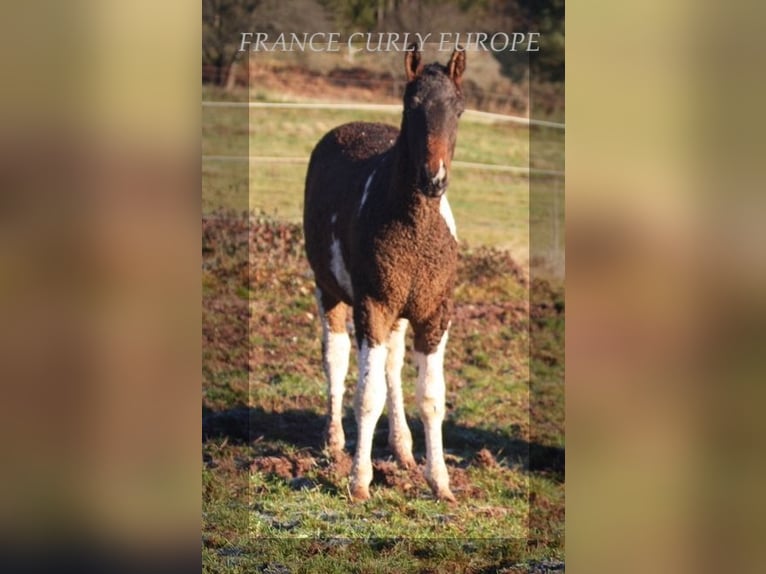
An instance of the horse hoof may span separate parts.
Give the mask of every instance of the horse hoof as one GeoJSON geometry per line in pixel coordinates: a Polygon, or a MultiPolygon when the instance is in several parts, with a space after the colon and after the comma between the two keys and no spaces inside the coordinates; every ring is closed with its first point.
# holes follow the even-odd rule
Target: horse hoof
{"type": "Polygon", "coordinates": [[[342,445],[335,444],[327,442],[324,445],[324,449],[333,461],[338,461],[342,459],[344,454],[344,449],[342,445]]]}
{"type": "Polygon", "coordinates": [[[452,504],[456,504],[457,500],[454,495],[449,489],[445,489],[435,493],[438,500],[452,504]]]}
{"type": "Polygon", "coordinates": [[[426,478],[427,482],[429,485],[434,495],[438,500],[450,503],[456,503],[457,501],[455,497],[451,491],[448,485],[441,484],[437,484],[433,481],[426,478]]]}
{"type": "Polygon", "coordinates": [[[329,426],[324,431],[325,446],[330,452],[334,453],[343,451],[345,444],[345,437],[342,428],[329,426]]]}
{"type": "Polygon", "coordinates": [[[368,487],[357,486],[350,489],[351,498],[353,502],[363,502],[370,499],[370,495],[368,487]]]}
{"type": "Polygon", "coordinates": [[[396,455],[396,459],[398,464],[401,468],[409,470],[414,469],[417,465],[415,459],[410,453],[409,455],[401,456],[396,455]]]}

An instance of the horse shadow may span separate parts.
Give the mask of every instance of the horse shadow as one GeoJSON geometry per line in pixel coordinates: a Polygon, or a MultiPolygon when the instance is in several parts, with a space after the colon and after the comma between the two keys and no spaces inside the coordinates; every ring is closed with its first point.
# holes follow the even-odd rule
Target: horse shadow
{"type": "MultiPolygon", "coordinates": [[[[231,444],[250,444],[263,441],[284,443],[300,450],[306,449],[318,453],[322,451],[324,436],[325,416],[309,409],[292,409],[280,412],[266,409],[260,406],[251,407],[241,405],[216,412],[203,406],[202,429],[202,440],[225,439],[231,444]]],[[[443,424],[443,440],[446,452],[457,456],[458,466],[467,466],[480,450],[486,449],[504,459],[507,464],[527,471],[544,474],[555,481],[563,483],[565,471],[565,452],[563,448],[522,439],[513,435],[514,429],[469,427],[447,417],[443,424]]],[[[387,445],[388,421],[384,413],[378,423],[373,443],[373,458],[384,458],[391,455],[387,445]]],[[[416,459],[424,457],[425,450],[424,429],[419,418],[407,418],[413,437],[413,449],[416,459]]],[[[346,434],[346,449],[352,452],[356,441],[356,426],[352,410],[347,408],[344,415],[343,424],[346,434]]]]}

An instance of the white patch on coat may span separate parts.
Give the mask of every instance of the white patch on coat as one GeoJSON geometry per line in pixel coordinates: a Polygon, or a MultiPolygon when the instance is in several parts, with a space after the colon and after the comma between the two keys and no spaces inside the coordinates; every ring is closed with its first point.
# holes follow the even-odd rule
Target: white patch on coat
{"type": "Polygon", "coordinates": [[[412,439],[410,430],[407,425],[403,401],[401,373],[405,357],[406,343],[406,332],[409,324],[407,319],[400,319],[395,322],[387,343],[388,349],[388,355],[386,364],[387,400],[389,424],[389,443],[398,459],[405,464],[415,464],[412,455],[412,439]]]}
{"type": "Polygon", "coordinates": [[[348,371],[351,346],[350,338],[347,332],[340,333],[328,332],[325,340],[323,361],[328,384],[328,393],[331,404],[331,420],[340,423],[342,415],[342,405],[345,388],[345,379],[348,371]]]}
{"type": "Polygon", "coordinates": [[[440,213],[448,227],[453,237],[457,240],[456,224],[448,201],[445,193],[444,195],[441,196],[440,203],[440,213]]]}
{"type": "Polygon", "coordinates": [[[439,169],[437,173],[432,179],[432,183],[436,184],[442,181],[446,175],[446,172],[443,159],[440,159],[440,164],[439,169]]]}
{"type": "Polygon", "coordinates": [[[334,226],[337,220],[337,213],[335,214],[333,214],[331,218],[331,224],[334,226]]]}
{"type": "Polygon", "coordinates": [[[444,386],[443,367],[444,355],[449,331],[445,331],[436,349],[433,353],[427,355],[416,351],[415,354],[416,363],[418,368],[418,389],[423,385],[426,392],[425,398],[434,399],[438,399],[438,392],[441,391],[443,400],[445,391],[444,386]],[[437,395],[431,395],[430,391],[437,392],[437,395]]]}
{"type": "Polygon", "coordinates": [[[423,422],[426,438],[426,463],[425,476],[431,487],[438,492],[449,492],[449,478],[444,460],[442,440],[442,424],[445,412],[445,405],[446,387],[443,371],[444,355],[449,331],[445,331],[439,344],[434,352],[428,355],[419,352],[415,353],[418,372],[416,387],[416,396],[421,418],[423,422]]]}
{"type": "Polygon", "coordinates": [[[329,399],[329,416],[331,423],[329,440],[337,442],[341,447],[345,441],[342,424],[342,416],[343,398],[345,391],[345,381],[348,370],[351,346],[350,338],[347,332],[331,332],[322,301],[322,292],[318,287],[315,292],[322,326],[323,356],[323,366],[327,383],[327,395],[329,399]]]}
{"type": "Polygon", "coordinates": [[[381,410],[386,398],[385,369],[388,352],[386,345],[375,345],[371,346],[364,340],[359,355],[359,370],[360,374],[358,392],[361,392],[360,401],[361,415],[371,412],[376,412],[377,408],[381,410]]]}
{"type": "Polygon", "coordinates": [[[344,261],[339,240],[333,235],[333,239],[331,245],[331,257],[330,264],[331,270],[337,282],[350,298],[353,299],[353,292],[351,279],[344,261]]]}
{"type": "Polygon", "coordinates": [[[351,485],[352,491],[359,487],[366,490],[369,486],[373,475],[372,470],[371,453],[374,431],[386,401],[386,392],[385,371],[388,349],[386,345],[375,345],[370,347],[366,340],[362,343],[359,353],[359,378],[355,398],[355,412],[358,428],[358,436],[356,450],[351,473],[351,485]]]}
{"type": "Polygon", "coordinates": [[[401,383],[401,369],[404,362],[406,346],[406,334],[409,324],[408,319],[400,318],[394,323],[387,343],[389,352],[386,369],[390,387],[392,383],[401,383]]]}
{"type": "Polygon", "coordinates": [[[360,203],[358,211],[360,214],[367,199],[370,186],[374,178],[377,169],[376,167],[368,177],[365,184],[363,194],[360,203]]]}
{"type": "MultiPolygon", "coordinates": [[[[344,391],[344,382],[347,374],[351,347],[350,337],[347,332],[331,332],[321,299],[322,295],[321,289],[316,288],[316,297],[322,326],[323,348],[323,364],[329,385],[330,396],[335,397],[337,393],[341,398],[344,391]]],[[[341,415],[339,409],[337,414],[341,415]]]]}

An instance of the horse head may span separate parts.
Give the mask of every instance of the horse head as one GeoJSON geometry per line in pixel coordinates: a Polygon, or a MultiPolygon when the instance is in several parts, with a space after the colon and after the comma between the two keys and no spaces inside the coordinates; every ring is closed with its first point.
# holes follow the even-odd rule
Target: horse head
{"type": "Polygon", "coordinates": [[[413,43],[405,55],[405,70],[408,82],[404,94],[404,111],[401,131],[409,154],[409,160],[415,171],[415,180],[418,190],[431,197],[439,197],[446,191],[456,141],[458,120],[464,109],[464,99],[461,88],[462,76],[465,69],[465,51],[458,46],[445,67],[435,62],[426,66],[421,65],[421,54],[413,43]]]}

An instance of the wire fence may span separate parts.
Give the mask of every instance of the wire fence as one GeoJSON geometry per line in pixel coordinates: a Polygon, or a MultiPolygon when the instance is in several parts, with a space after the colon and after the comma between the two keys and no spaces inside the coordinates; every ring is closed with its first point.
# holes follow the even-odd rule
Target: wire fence
{"type": "MultiPolygon", "coordinates": [[[[528,222],[529,249],[528,260],[530,265],[541,265],[554,277],[564,277],[564,171],[527,165],[506,165],[455,160],[452,165],[462,170],[484,172],[495,177],[515,177],[530,178],[528,199],[529,203],[528,222]]],[[[236,170],[241,180],[236,184],[243,186],[237,195],[247,205],[247,199],[253,192],[255,197],[270,196],[270,202],[278,204],[282,207],[281,211],[292,213],[296,209],[287,197],[282,199],[275,197],[274,190],[293,188],[301,177],[296,171],[296,166],[307,166],[309,156],[297,155],[248,155],[248,146],[238,146],[238,152],[202,154],[203,178],[222,177],[227,171],[225,164],[237,165],[236,170]]],[[[203,101],[201,106],[208,109],[218,108],[227,109],[298,110],[361,111],[401,113],[401,105],[362,103],[280,102],[249,102],[203,101]]],[[[531,128],[550,129],[559,134],[552,138],[562,143],[561,134],[566,124],[466,109],[463,119],[475,122],[504,123],[525,125],[531,128]]],[[[514,185],[514,179],[496,180],[495,185],[514,185]]],[[[559,160],[543,162],[546,167],[558,165],[559,160]]],[[[246,139],[252,131],[246,129],[243,134],[246,139]]]]}
{"type": "MultiPolygon", "coordinates": [[[[401,113],[402,105],[390,104],[350,103],[298,102],[243,102],[221,101],[202,101],[203,107],[255,108],[292,109],[346,110],[359,111],[377,111],[401,113]]],[[[545,127],[564,130],[566,125],[562,123],[517,116],[467,109],[464,113],[464,119],[468,121],[506,122],[530,126],[545,127]]]]}
{"type": "MultiPolygon", "coordinates": [[[[236,64],[232,72],[220,70],[214,66],[203,66],[202,80],[204,84],[232,89],[260,89],[282,92],[284,87],[299,85],[314,86],[321,85],[324,94],[343,90],[352,94],[357,99],[373,98],[378,101],[400,100],[407,81],[398,72],[400,68],[398,64],[389,70],[372,71],[359,65],[351,68],[338,68],[321,72],[288,65],[261,62],[256,65],[251,61],[248,65],[236,64]]],[[[529,111],[530,91],[529,84],[518,78],[514,81],[501,86],[493,82],[491,87],[482,87],[470,80],[464,83],[463,91],[466,102],[471,107],[504,114],[524,113],[529,111]]],[[[551,86],[537,86],[534,99],[541,108],[552,114],[560,112],[563,100],[561,91],[551,86]]]]}
{"type": "MultiPolygon", "coordinates": [[[[556,176],[560,177],[564,176],[564,171],[515,166],[502,165],[460,161],[453,161],[451,165],[463,169],[468,169],[512,173],[526,175],[532,174],[537,175],[556,176]]],[[[307,165],[310,157],[272,156],[246,156],[224,155],[202,155],[202,161],[223,162],[244,162],[268,164],[294,164],[307,165]]]]}

